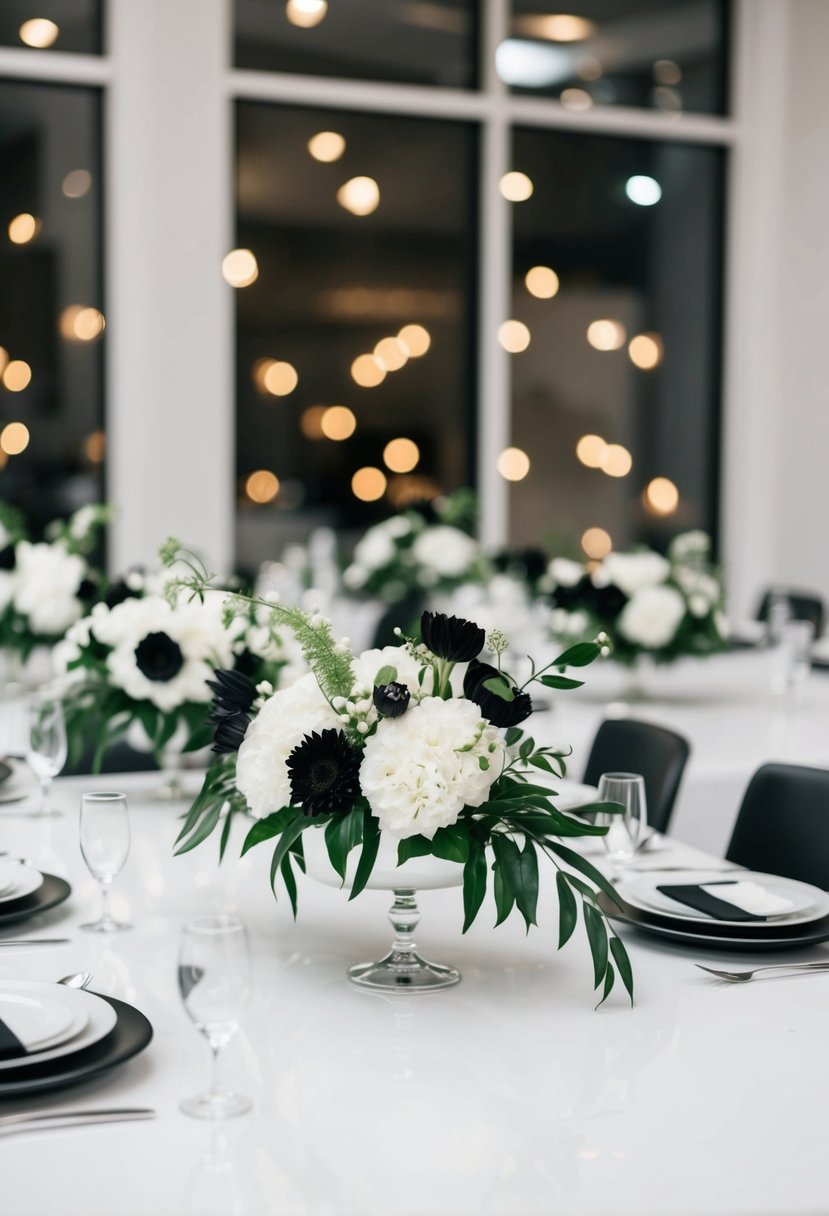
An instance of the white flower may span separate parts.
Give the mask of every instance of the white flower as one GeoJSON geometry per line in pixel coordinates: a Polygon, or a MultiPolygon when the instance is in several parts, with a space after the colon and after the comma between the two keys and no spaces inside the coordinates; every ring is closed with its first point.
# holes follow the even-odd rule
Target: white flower
{"type": "Polygon", "coordinates": [[[590,620],[588,614],[580,609],[570,612],[564,609],[553,609],[550,614],[550,627],[554,636],[566,637],[577,636],[585,636],[589,630],[590,620]]]}
{"type": "Polygon", "coordinates": [[[161,710],[168,712],[187,702],[209,702],[211,694],[206,682],[211,676],[215,667],[230,667],[233,660],[233,635],[223,627],[221,613],[221,597],[209,597],[204,604],[197,600],[172,606],[160,596],[148,596],[142,599],[130,598],[105,613],[92,613],[92,632],[99,641],[113,648],[106,659],[112,683],[136,700],[149,700],[161,710]],[[164,634],[180,652],[180,667],[168,678],[152,678],[140,668],[137,652],[142,642],[151,634],[164,634]]]}
{"type": "Polygon", "coordinates": [[[268,699],[249,727],[237,757],[237,786],[246,799],[253,816],[260,818],[291,804],[291,790],[287,764],[289,755],[308,733],[340,727],[338,716],[325,699],[313,674],[308,673],[287,688],[281,689],[268,699]]]}
{"type": "Polygon", "coordinates": [[[558,557],[551,560],[548,566],[548,573],[556,586],[571,587],[576,585],[584,575],[584,567],[578,562],[565,558],[558,557]]]}
{"type": "Polygon", "coordinates": [[[711,540],[707,533],[701,530],[690,530],[676,536],[672,541],[669,547],[669,553],[672,560],[676,562],[682,562],[690,559],[703,560],[707,559],[711,548],[711,540]]]}
{"type": "Polygon", "coordinates": [[[74,540],[81,541],[85,539],[97,521],[99,514],[99,506],[90,504],[78,509],[70,518],[68,528],[69,534],[74,540]]]}
{"type": "Polygon", "coordinates": [[[413,555],[417,562],[427,569],[442,577],[458,577],[466,573],[478,556],[479,550],[477,542],[461,530],[450,525],[439,525],[425,529],[415,540],[412,549],[413,555]]]}
{"type": "Polygon", "coordinates": [[[360,565],[352,563],[345,570],[343,574],[343,584],[349,590],[359,590],[364,586],[370,573],[360,565]]]}
{"type": "Polygon", "coordinates": [[[615,584],[626,596],[632,596],[642,588],[653,587],[665,582],[670,572],[670,566],[667,560],[655,552],[646,551],[638,553],[611,553],[603,562],[601,568],[603,582],[600,585],[615,584]]]}
{"type": "Polygon", "coordinates": [[[684,598],[676,589],[669,586],[650,586],[636,592],[625,606],[619,618],[618,625],[619,632],[630,642],[648,649],[660,649],[668,645],[673,639],[686,610],[684,598]]]}
{"type": "Polygon", "coordinates": [[[710,612],[710,601],[705,595],[698,593],[694,593],[689,596],[688,603],[688,608],[691,614],[696,618],[700,619],[705,617],[710,612]]]}
{"type": "Polygon", "coordinates": [[[503,766],[505,746],[497,730],[480,718],[480,710],[470,701],[458,699],[447,700],[428,697],[397,719],[383,719],[367,742],[360,772],[360,785],[382,830],[401,840],[420,833],[431,840],[438,828],[454,824],[465,806],[480,807],[503,766]],[[482,757],[488,762],[485,769],[478,763],[482,757]]]}
{"type": "Polygon", "coordinates": [[[403,646],[387,646],[381,649],[372,649],[365,651],[354,659],[352,665],[355,675],[356,685],[373,690],[377,673],[384,667],[394,667],[397,673],[394,680],[407,686],[413,695],[421,691],[418,682],[418,673],[421,666],[403,646]]]}
{"type": "Polygon", "coordinates": [[[70,553],[63,542],[33,544],[22,540],[16,548],[14,604],[16,611],[28,618],[29,626],[34,634],[48,637],[61,636],[83,613],[82,605],[76,594],[87,571],[86,563],[82,557],[70,553]]]}
{"type": "Polygon", "coordinates": [[[356,545],[354,551],[354,564],[371,572],[384,567],[394,559],[396,552],[395,540],[400,534],[394,526],[398,521],[394,518],[368,529],[364,535],[356,545]]]}

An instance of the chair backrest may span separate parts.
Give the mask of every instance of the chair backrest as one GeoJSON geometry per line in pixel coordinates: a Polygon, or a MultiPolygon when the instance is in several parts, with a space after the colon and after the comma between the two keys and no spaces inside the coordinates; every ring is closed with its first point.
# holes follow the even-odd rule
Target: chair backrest
{"type": "Polygon", "coordinates": [[[829,891],[829,771],[801,766],[773,763],[760,767],[752,778],[745,793],[726,855],[727,859],[757,871],[771,873],[810,883],[829,891]]]}
{"type": "Polygon", "coordinates": [[[615,771],[638,773],[644,777],[649,825],[662,833],[667,830],[684,769],[690,753],[689,743],[684,737],[668,729],[645,722],[626,719],[607,719],[600,725],[594,740],[583,778],[587,784],[597,785],[602,774],[615,771]]]}
{"type": "Polygon", "coordinates": [[[773,598],[782,597],[787,601],[791,619],[809,621],[815,626],[815,637],[820,637],[823,631],[825,616],[825,606],[823,600],[818,594],[787,588],[774,587],[766,591],[763,595],[758,608],[756,620],[767,621],[771,603],[773,598]]]}

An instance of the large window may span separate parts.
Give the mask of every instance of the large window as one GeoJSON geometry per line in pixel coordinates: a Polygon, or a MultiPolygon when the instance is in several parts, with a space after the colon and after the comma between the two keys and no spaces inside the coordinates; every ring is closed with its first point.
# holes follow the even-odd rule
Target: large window
{"type": "Polygon", "coordinates": [[[101,249],[100,96],[96,90],[38,83],[0,81],[0,423],[0,498],[21,507],[35,529],[86,502],[101,498],[104,443],[102,401],[102,357],[105,322],[102,299],[101,249]]]}

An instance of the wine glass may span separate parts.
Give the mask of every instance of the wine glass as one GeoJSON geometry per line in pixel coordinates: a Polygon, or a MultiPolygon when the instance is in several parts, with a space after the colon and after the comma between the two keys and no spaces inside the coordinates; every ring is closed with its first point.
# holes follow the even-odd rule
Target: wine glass
{"type": "Polygon", "coordinates": [[[33,697],[28,706],[27,762],[41,784],[40,815],[59,814],[49,808],[49,796],[52,780],[63,769],[67,756],[67,741],[62,702],[58,698],[47,695],[33,697]]]}
{"type": "Polygon", "coordinates": [[[80,816],[80,848],[88,869],[101,885],[102,899],[101,917],[97,920],[80,926],[84,930],[109,933],[131,928],[129,924],[116,921],[111,915],[109,905],[109,887],[127,860],[130,846],[130,832],[126,794],[114,792],[82,793],[80,816]]]}
{"type": "Polygon", "coordinates": [[[250,966],[246,928],[240,920],[225,914],[195,919],[186,924],[182,931],[178,965],[178,985],[185,1011],[208,1041],[213,1057],[211,1081],[208,1091],[180,1102],[182,1112],[195,1117],[216,1120],[242,1114],[251,1108],[251,1099],[220,1087],[219,1078],[219,1051],[232,1039],[238,1028],[250,991],[250,966]]]}
{"type": "Polygon", "coordinates": [[[636,774],[615,772],[601,775],[598,789],[598,800],[602,802],[613,802],[621,805],[623,811],[614,813],[605,812],[597,815],[596,823],[608,827],[608,833],[602,839],[614,870],[621,871],[632,859],[641,842],[647,823],[646,796],[643,776],[636,774]]]}

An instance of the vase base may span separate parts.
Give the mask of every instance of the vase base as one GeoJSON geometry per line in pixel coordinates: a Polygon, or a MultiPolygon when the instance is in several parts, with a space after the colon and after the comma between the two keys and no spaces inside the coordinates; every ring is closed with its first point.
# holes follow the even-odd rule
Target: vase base
{"type": "Polygon", "coordinates": [[[461,973],[454,968],[425,961],[417,953],[397,954],[392,952],[379,961],[352,966],[347,972],[348,980],[359,988],[386,993],[392,991],[413,993],[438,990],[457,984],[461,979],[461,973]]]}

